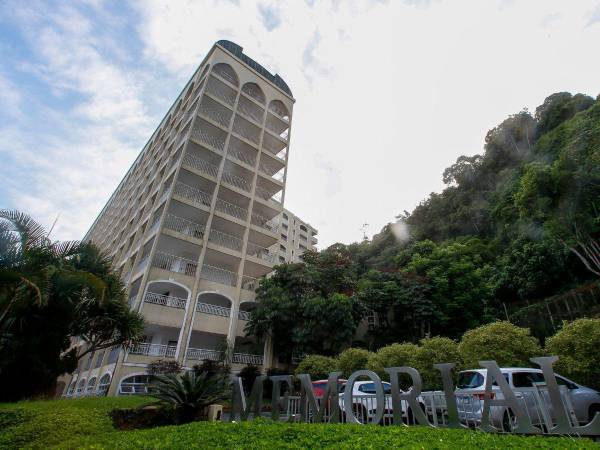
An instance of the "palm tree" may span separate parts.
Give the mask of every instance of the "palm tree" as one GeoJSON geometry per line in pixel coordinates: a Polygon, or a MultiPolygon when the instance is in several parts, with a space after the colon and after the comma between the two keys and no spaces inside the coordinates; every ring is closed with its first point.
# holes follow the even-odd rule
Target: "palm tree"
{"type": "Polygon", "coordinates": [[[156,376],[151,389],[151,396],[157,399],[156,404],[164,408],[173,410],[177,423],[186,423],[194,420],[210,405],[226,399],[229,392],[229,382],[227,377],[219,374],[211,376],[205,372],[197,374],[193,371],[189,371],[181,375],[172,374],[156,376]]]}

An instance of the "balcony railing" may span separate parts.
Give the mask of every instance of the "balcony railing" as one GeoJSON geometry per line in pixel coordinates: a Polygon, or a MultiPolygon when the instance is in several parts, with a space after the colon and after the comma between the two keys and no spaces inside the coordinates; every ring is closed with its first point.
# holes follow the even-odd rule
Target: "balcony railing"
{"type": "Polygon", "coordinates": [[[254,125],[251,125],[250,122],[246,121],[248,124],[247,126],[243,125],[236,120],[234,122],[233,131],[244,138],[255,144],[259,144],[259,133],[257,129],[253,133],[249,127],[254,127],[254,125]]]}
{"type": "Polygon", "coordinates": [[[157,252],[154,257],[152,265],[154,267],[166,270],[173,272],[180,273],[190,276],[195,276],[197,267],[197,262],[192,260],[161,252],[157,252]]]}
{"type": "Polygon", "coordinates": [[[203,206],[210,207],[211,205],[212,195],[198,189],[190,186],[182,182],[178,181],[175,187],[174,193],[195,203],[203,206]]]}
{"type": "Polygon", "coordinates": [[[215,109],[214,109],[209,106],[207,106],[204,102],[200,104],[199,112],[210,119],[226,128],[228,127],[230,120],[231,116],[229,117],[215,109]]]}
{"type": "Polygon", "coordinates": [[[259,124],[261,124],[264,116],[264,111],[253,104],[247,104],[240,99],[238,103],[238,111],[247,116],[259,124]]]}
{"type": "Polygon", "coordinates": [[[254,165],[256,161],[256,158],[250,155],[245,154],[243,151],[233,148],[230,146],[228,150],[228,155],[232,156],[235,159],[251,166],[255,166],[254,165]]]}
{"type": "Polygon", "coordinates": [[[168,213],[165,219],[164,227],[170,230],[190,236],[198,239],[202,239],[204,235],[205,231],[205,225],[197,223],[181,217],[168,213]]]}
{"type": "Polygon", "coordinates": [[[242,288],[246,290],[248,290],[254,292],[258,286],[258,280],[255,278],[248,276],[243,276],[242,281],[242,288]]]}
{"type": "Polygon", "coordinates": [[[250,242],[248,242],[246,251],[247,255],[253,256],[271,263],[275,263],[276,255],[269,252],[269,249],[263,247],[250,242]]]}
{"type": "Polygon", "coordinates": [[[219,99],[232,106],[234,105],[236,96],[236,91],[230,88],[214,78],[209,78],[206,91],[211,95],[219,99]]]}
{"type": "Polygon", "coordinates": [[[222,352],[215,350],[209,349],[187,348],[186,358],[192,360],[208,360],[217,361],[221,360],[222,356],[222,352]]]}
{"type": "Polygon", "coordinates": [[[278,233],[279,228],[279,224],[274,220],[270,220],[256,213],[252,213],[252,224],[256,225],[273,233],[278,233]]]}
{"type": "Polygon", "coordinates": [[[251,313],[248,311],[244,311],[240,310],[238,313],[238,316],[239,320],[247,321],[250,320],[251,313]]]}
{"type": "Polygon", "coordinates": [[[232,361],[235,363],[261,365],[263,364],[263,355],[255,355],[243,353],[234,353],[232,361]]]}
{"type": "Polygon", "coordinates": [[[222,152],[224,148],[225,140],[221,138],[217,137],[211,135],[203,129],[196,125],[192,131],[192,137],[200,142],[204,144],[209,145],[215,149],[222,152]]]}
{"type": "Polygon", "coordinates": [[[154,293],[149,292],[145,294],[144,300],[145,302],[159,305],[169,307],[181,309],[185,309],[186,304],[187,300],[182,298],[154,293]]]}
{"type": "Polygon", "coordinates": [[[248,210],[237,205],[228,202],[219,198],[218,197],[216,204],[216,210],[224,213],[234,217],[243,221],[245,221],[247,217],[248,210]]]}
{"type": "Polygon", "coordinates": [[[218,174],[219,167],[203,159],[193,155],[187,152],[184,157],[184,164],[185,164],[203,173],[216,178],[218,174]]]}
{"type": "Polygon", "coordinates": [[[259,186],[256,186],[256,195],[260,198],[264,200],[279,203],[282,201],[280,199],[281,195],[281,191],[279,191],[275,193],[270,192],[267,190],[259,186]]]}
{"type": "Polygon", "coordinates": [[[251,187],[250,182],[244,178],[238,176],[224,170],[222,177],[223,181],[224,181],[228,184],[245,191],[250,193],[251,187]]]}
{"type": "Polygon", "coordinates": [[[260,164],[259,162],[259,171],[267,176],[279,181],[283,181],[284,175],[284,170],[279,169],[281,170],[273,174],[271,169],[265,164],[261,162],[260,164]]]}
{"type": "Polygon", "coordinates": [[[143,343],[139,343],[130,348],[129,353],[131,354],[157,357],[174,358],[176,351],[176,346],[170,345],[159,344],[143,343]]]}
{"type": "Polygon", "coordinates": [[[204,264],[201,271],[201,277],[208,280],[231,286],[236,286],[237,282],[237,273],[218,267],[204,264]]]}
{"type": "Polygon", "coordinates": [[[198,303],[196,309],[199,312],[205,313],[207,314],[225,317],[230,317],[231,309],[226,307],[205,303],[198,303]]]}
{"type": "Polygon", "coordinates": [[[215,229],[211,229],[209,237],[209,242],[237,251],[241,251],[242,247],[242,240],[238,237],[225,233],[215,229]]]}

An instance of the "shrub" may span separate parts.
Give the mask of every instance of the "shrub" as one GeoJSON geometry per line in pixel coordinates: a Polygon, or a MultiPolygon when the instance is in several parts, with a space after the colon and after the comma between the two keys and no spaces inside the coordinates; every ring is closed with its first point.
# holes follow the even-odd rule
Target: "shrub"
{"type": "Polygon", "coordinates": [[[338,362],[335,358],[319,355],[307,355],[299,364],[295,372],[297,374],[309,374],[314,382],[315,380],[328,378],[329,373],[338,370],[338,362]]]}
{"type": "Polygon", "coordinates": [[[461,357],[458,349],[458,345],[454,340],[444,337],[433,337],[420,340],[420,345],[413,361],[415,368],[420,372],[423,381],[424,389],[433,390],[442,388],[442,383],[440,371],[434,368],[434,364],[443,363],[457,363],[453,373],[457,374],[461,367],[461,357]]]}
{"type": "Polygon", "coordinates": [[[343,372],[343,377],[347,378],[355,371],[367,368],[367,363],[371,353],[365,349],[355,348],[349,348],[340,353],[337,358],[339,370],[343,372]]]}
{"type": "Polygon", "coordinates": [[[459,345],[459,351],[464,363],[465,368],[470,369],[479,367],[479,360],[495,360],[500,367],[519,366],[527,367],[533,365],[528,358],[542,355],[542,350],[536,338],[531,336],[529,329],[518,327],[506,321],[498,321],[467,331],[463,336],[459,345]]]}
{"type": "Polygon", "coordinates": [[[231,373],[230,366],[219,361],[205,360],[200,364],[193,365],[193,369],[196,374],[205,373],[209,376],[220,375],[227,376],[231,373]]]}
{"type": "Polygon", "coordinates": [[[546,345],[547,354],[559,356],[559,360],[555,365],[556,371],[580,383],[600,390],[600,319],[578,319],[563,326],[561,330],[547,340],[546,345]]]}
{"type": "Polygon", "coordinates": [[[387,380],[390,377],[385,373],[384,368],[402,366],[414,366],[414,359],[418,351],[418,345],[407,343],[400,344],[396,343],[380,348],[376,353],[372,353],[368,359],[367,368],[375,372],[381,377],[387,380]]]}
{"type": "Polygon", "coordinates": [[[261,374],[260,370],[257,366],[253,365],[248,365],[241,369],[238,375],[242,380],[244,390],[247,394],[251,392],[253,386],[256,378],[261,374]]]}
{"type": "Polygon", "coordinates": [[[147,372],[151,375],[155,376],[156,375],[177,374],[181,372],[182,368],[181,364],[175,360],[155,360],[148,364],[147,372]]]}
{"type": "Polygon", "coordinates": [[[109,414],[116,429],[123,430],[127,430],[145,428],[150,428],[158,426],[169,425],[174,423],[173,410],[170,410],[153,406],[148,406],[137,408],[114,408],[109,414]]]}

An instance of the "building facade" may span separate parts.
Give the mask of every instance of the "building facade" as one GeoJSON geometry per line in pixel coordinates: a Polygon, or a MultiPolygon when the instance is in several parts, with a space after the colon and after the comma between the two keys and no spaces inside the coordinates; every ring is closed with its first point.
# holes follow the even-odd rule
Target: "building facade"
{"type": "Polygon", "coordinates": [[[278,251],[278,263],[283,263],[288,262],[295,263],[301,261],[300,257],[306,250],[316,250],[317,238],[317,230],[287,209],[284,209],[281,214],[280,221],[280,239],[278,251]]]}
{"type": "Polygon", "coordinates": [[[65,396],[100,394],[116,395],[145,391],[147,364],[158,359],[176,360],[188,369],[204,360],[219,359],[225,349],[229,350],[234,371],[250,363],[267,369],[274,363],[270,344],[245,336],[244,326],[254,305],[257,282],[277,265],[287,166],[294,97],[286,83],[243,53],[242,48],[229,41],[218,41],[210,50],[95,221],[85,238],[95,243],[110,256],[127,287],[130,307],[140,312],[146,320],[143,342],[127,351],[115,349],[90,355],[66,382],[65,396]]]}

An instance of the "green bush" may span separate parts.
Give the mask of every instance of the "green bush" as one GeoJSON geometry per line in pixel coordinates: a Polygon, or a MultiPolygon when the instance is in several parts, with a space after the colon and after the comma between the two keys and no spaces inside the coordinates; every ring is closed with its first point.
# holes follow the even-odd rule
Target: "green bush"
{"type": "Polygon", "coordinates": [[[419,371],[423,379],[424,389],[430,390],[441,389],[442,383],[439,370],[435,369],[433,365],[439,363],[456,363],[454,373],[457,373],[461,367],[461,358],[457,343],[451,339],[444,337],[433,337],[420,340],[420,345],[413,360],[414,367],[419,371]]]}
{"type": "Polygon", "coordinates": [[[376,353],[372,353],[368,359],[367,368],[375,372],[381,377],[386,380],[390,377],[385,373],[384,368],[400,366],[414,366],[415,357],[418,351],[418,345],[407,343],[400,344],[396,343],[380,348],[376,353]]]}
{"type": "Polygon", "coordinates": [[[338,362],[335,358],[319,355],[307,355],[299,364],[295,372],[297,374],[309,374],[312,380],[315,380],[328,378],[329,373],[338,370],[338,362]]]}
{"type": "Polygon", "coordinates": [[[355,371],[368,368],[367,367],[368,360],[371,354],[370,352],[364,349],[356,348],[349,348],[340,353],[337,358],[339,370],[343,372],[343,377],[347,378],[355,371]]]}
{"type": "Polygon", "coordinates": [[[562,329],[546,341],[546,352],[551,355],[557,355],[559,359],[555,366],[555,370],[563,375],[592,388],[600,389],[600,319],[579,319],[564,325],[562,329]]]}
{"type": "Polygon", "coordinates": [[[529,367],[533,365],[528,358],[542,356],[543,352],[536,338],[531,336],[529,329],[518,327],[506,321],[498,321],[467,331],[463,336],[459,345],[459,351],[466,369],[480,368],[479,361],[484,360],[495,360],[500,367],[521,366],[529,367]]]}

